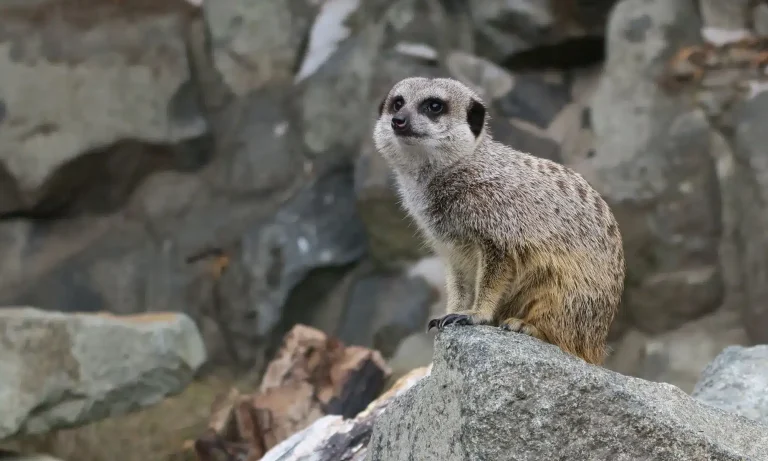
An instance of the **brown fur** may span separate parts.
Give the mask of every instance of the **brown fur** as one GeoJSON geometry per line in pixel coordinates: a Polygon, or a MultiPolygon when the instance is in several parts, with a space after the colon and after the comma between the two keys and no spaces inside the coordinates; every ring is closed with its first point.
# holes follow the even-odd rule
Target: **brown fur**
{"type": "Polygon", "coordinates": [[[449,79],[408,78],[396,84],[382,103],[374,137],[377,148],[393,168],[405,207],[414,218],[434,250],[445,259],[447,272],[448,314],[431,322],[441,328],[447,324],[489,324],[529,335],[557,345],[565,351],[594,364],[602,364],[606,356],[607,335],[617,310],[623,289],[625,270],[621,236],[616,222],[608,206],[599,195],[579,174],[559,164],[518,151],[494,141],[489,133],[484,105],[475,93],[459,82],[449,79]],[[406,116],[416,137],[396,136],[390,123],[394,114],[406,116]],[[446,102],[442,113],[436,114],[425,109],[424,101],[436,98],[446,102]],[[397,97],[402,98],[396,107],[392,102],[397,97]],[[482,131],[478,125],[478,116],[482,117],[482,131]]]}

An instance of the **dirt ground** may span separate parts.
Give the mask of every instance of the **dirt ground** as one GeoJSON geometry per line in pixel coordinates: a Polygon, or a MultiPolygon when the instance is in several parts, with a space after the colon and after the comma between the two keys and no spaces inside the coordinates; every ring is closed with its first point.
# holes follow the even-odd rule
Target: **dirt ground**
{"type": "Polygon", "coordinates": [[[184,441],[195,439],[206,426],[211,404],[219,393],[226,392],[233,386],[244,392],[250,389],[227,372],[212,373],[190,384],[181,394],[168,398],[155,406],[129,414],[97,422],[86,426],[33,437],[5,444],[1,447],[27,453],[45,453],[66,461],[197,461],[191,450],[184,450],[184,441]]]}

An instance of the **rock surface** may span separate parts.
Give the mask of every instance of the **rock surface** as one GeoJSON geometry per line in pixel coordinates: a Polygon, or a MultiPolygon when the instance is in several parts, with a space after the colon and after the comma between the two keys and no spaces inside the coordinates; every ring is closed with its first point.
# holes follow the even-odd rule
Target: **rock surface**
{"type": "Polygon", "coordinates": [[[718,194],[709,125],[705,115],[684,101],[685,95],[666,93],[656,80],[667,60],[678,48],[699,43],[701,23],[694,1],[640,0],[623,0],[612,11],[608,27],[607,54],[604,73],[592,101],[590,120],[595,132],[595,155],[574,166],[605,198],[615,213],[621,229],[629,268],[626,284],[624,308],[634,324],[648,333],[658,333],[679,327],[686,321],[706,314],[716,309],[722,301],[723,287],[718,261],[718,245],[720,218],[712,202],[718,194]],[[623,136],[610,135],[622,131],[623,136]]]}
{"type": "Polygon", "coordinates": [[[625,372],[690,388],[701,366],[745,327],[751,342],[768,342],[766,205],[763,120],[767,111],[762,40],[733,41],[768,30],[768,5],[750,0],[550,0],[293,0],[273,3],[243,0],[147,2],[41,0],[1,2],[0,13],[0,304],[31,305],[48,310],[129,313],[162,310],[185,312],[199,325],[211,361],[263,370],[284,333],[293,325],[322,317],[325,332],[350,334],[393,355],[411,358],[427,337],[412,333],[428,296],[423,284],[397,283],[388,276],[430,253],[399,204],[389,169],[373,148],[370,133],[377,103],[395,81],[412,75],[453,76],[476,88],[488,100],[492,129],[499,141],[573,167],[602,192],[619,218],[628,262],[627,294],[611,335],[623,353],[609,365],[625,372]],[[740,309],[740,324],[707,338],[697,322],[718,315],[740,309]],[[371,287],[416,293],[407,303],[376,295],[374,307],[364,291],[371,287]],[[369,262],[381,270],[360,283],[348,283],[350,274],[369,262]],[[391,309],[402,303],[403,323],[371,312],[391,309]],[[208,250],[214,255],[186,264],[187,257],[208,250]],[[725,49],[706,46],[731,41],[725,49]]]}
{"type": "Polygon", "coordinates": [[[553,346],[523,335],[510,334],[491,327],[449,327],[437,336],[435,358],[431,374],[391,404],[376,422],[369,448],[369,461],[494,459],[499,460],[578,459],[611,460],[681,460],[702,459],[719,460],[768,459],[768,426],[699,402],[672,385],[648,382],[589,365],[553,346]]]}
{"type": "Polygon", "coordinates": [[[183,1],[173,1],[154,6],[144,2],[131,8],[110,1],[96,1],[83,4],[56,1],[52,2],[4,2],[0,9],[0,138],[0,163],[10,179],[3,184],[15,193],[16,200],[0,200],[0,212],[33,209],[42,214],[57,214],[75,211],[104,211],[122,205],[128,194],[144,177],[157,170],[182,168],[186,165],[200,165],[205,158],[209,124],[201,106],[199,88],[193,85],[185,35],[187,25],[200,19],[196,8],[183,1]],[[132,14],[129,27],[123,27],[128,14],[132,14]]]}
{"type": "Polygon", "coordinates": [[[692,396],[708,404],[733,413],[739,414],[768,425],[768,395],[766,391],[768,387],[768,344],[750,347],[732,346],[724,349],[702,372],[700,381],[696,385],[693,391],[692,396]]]}
{"type": "Polygon", "coordinates": [[[576,39],[602,36],[608,14],[616,0],[602,0],[585,2],[565,0],[542,2],[538,0],[471,0],[466,3],[478,32],[478,48],[491,58],[498,61],[503,61],[523,52],[560,44],[576,39]]]}
{"type": "Polygon", "coordinates": [[[675,330],[658,335],[650,335],[635,329],[628,330],[615,346],[606,363],[607,367],[620,373],[636,376],[650,381],[671,383],[688,393],[692,392],[701,375],[702,370],[726,347],[734,345],[747,345],[749,342],[738,311],[723,309],[706,317],[690,322],[675,330]]]}
{"type": "Polygon", "coordinates": [[[69,428],[155,404],[165,397],[182,391],[207,358],[200,333],[188,315],[173,313],[156,313],[134,316],[115,316],[108,314],[67,314],[47,312],[32,308],[21,307],[0,309],[0,406],[3,410],[0,416],[0,440],[16,435],[38,434],[60,428],[69,428]]]}

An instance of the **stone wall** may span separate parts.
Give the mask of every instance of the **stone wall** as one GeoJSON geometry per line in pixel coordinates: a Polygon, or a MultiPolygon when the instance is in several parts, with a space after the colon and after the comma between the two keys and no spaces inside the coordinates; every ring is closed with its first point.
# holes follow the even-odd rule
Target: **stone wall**
{"type": "Polygon", "coordinates": [[[117,314],[165,310],[188,313],[200,327],[212,360],[260,369],[287,328],[298,322],[312,324],[351,343],[378,348],[403,370],[430,360],[431,337],[422,333],[428,315],[443,308],[442,274],[399,205],[388,170],[373,149],[370,134],[377,103],[393,82],[410,75],[453,76],[473,85],[490,102],[494,133],[506,144],[564,163],[582,173],[606,198],[619,219],[629,265],[625,299],[613,333],[612,369],[692,388],[700,371],[725,345],[765,341],[768,334],[766,220],[762,117],[768,114],[768,97],[760,91],[762,40],[744,41],[722,51],[720,59],[693,59],[712,52],[704,43],[766,32],[766,5],[740,0],[503,1],[499,0],[326,0],[165,2],[36,0],[0,3],[0,304],[21,304],[68,312],[108,310],[117,314]]]}

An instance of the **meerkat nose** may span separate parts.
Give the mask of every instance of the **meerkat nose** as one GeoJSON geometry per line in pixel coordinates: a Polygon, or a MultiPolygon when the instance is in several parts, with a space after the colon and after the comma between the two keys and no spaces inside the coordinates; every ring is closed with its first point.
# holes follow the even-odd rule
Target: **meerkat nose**
{"type": "Polygon", "coordinates": [[[392,119],[392,127],[396,132],[400,132],[405,131],[408,127],[408,117],[401,115],[395,115],[392,119]]]}

